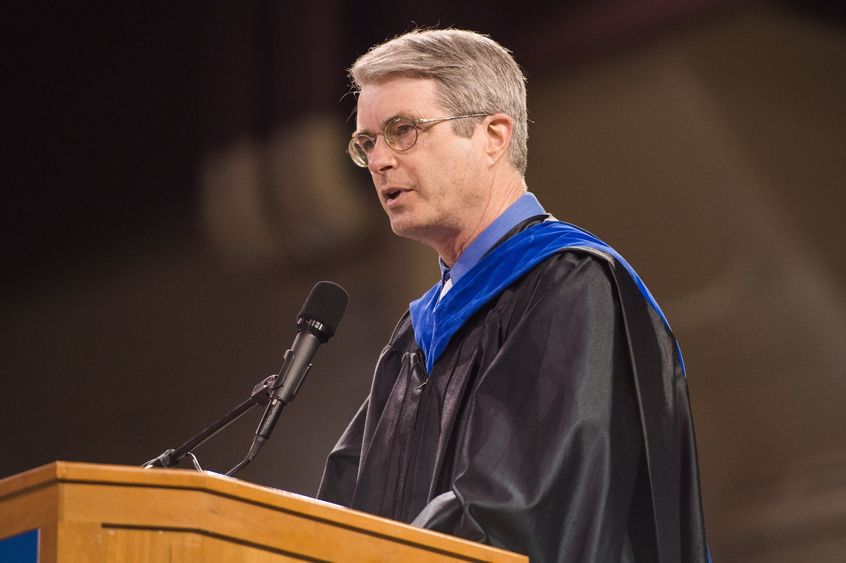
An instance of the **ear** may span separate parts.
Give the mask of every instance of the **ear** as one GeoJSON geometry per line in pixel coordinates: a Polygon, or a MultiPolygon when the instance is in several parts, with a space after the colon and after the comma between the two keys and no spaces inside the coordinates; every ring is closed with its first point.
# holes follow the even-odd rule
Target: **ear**
{"type": "Polygon", "coordinates": [[[496,113],[486,118],[484,123],[485,127],[485,151],[492,165],[498,162],[507,152],[510,145],[513,129],[513,119],[509,116],[503,113],[496,113]]]}

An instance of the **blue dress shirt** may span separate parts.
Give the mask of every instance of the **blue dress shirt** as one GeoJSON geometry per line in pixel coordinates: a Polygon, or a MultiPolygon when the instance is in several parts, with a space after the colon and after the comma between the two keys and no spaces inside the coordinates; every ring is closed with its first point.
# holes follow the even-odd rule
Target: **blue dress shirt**
{"type": "Polygon", "coordinates": [[[533,217],[546,214],[546,212],[537,199],[532,193],[527,192],[510,206],[469,244],[458,258],[453,266],[449,269],[439,258],[439,264],[441,271],[441,298],[453,286],[459,283],[460,279],[475,266],[488,251],[504,236],[522,222],[533,217]],[[446,282],[450,282],[448,286],[444,289],[446,282]]]}

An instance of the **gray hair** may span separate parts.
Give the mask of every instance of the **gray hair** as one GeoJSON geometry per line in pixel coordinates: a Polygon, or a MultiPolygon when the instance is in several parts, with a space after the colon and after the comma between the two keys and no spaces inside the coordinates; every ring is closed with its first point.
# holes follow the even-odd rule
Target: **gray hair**
{"type": "MultiPolygon", "coordinates": [[[[456,29],[417,30],[401,35],[374,47],[357,59],[349,71],[354,91],[360,91],[363,86],[399,77],[428,78],[437,81],[442,105],[455,115],[474,113],[505,113],[513,119],[514,125],[509,151],[510,163],[524,175],[527,164],[527,142],[528,136],[525,77],[509,51],[485,35],[469,31],[456,29]]],[[[455,120],[451,124],[457,134],[467,137],[472,135],[477,120],[455,120]]]]}

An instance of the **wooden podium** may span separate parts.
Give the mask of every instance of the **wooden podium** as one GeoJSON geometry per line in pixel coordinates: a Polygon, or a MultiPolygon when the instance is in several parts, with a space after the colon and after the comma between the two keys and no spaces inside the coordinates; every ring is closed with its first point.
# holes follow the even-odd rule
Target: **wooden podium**
{"type": "Polygon", "coordinates": [[[38,528],[40,563],[112,562],[129,563],[152,562],[242,563],[288,561],[469,561],[526,562],[525,556],[417,528],[290,493],[250,484],[233,478],[184,470],[149,469],[64,462],[54,463],[0,480],[0,539],[38,528]]]}

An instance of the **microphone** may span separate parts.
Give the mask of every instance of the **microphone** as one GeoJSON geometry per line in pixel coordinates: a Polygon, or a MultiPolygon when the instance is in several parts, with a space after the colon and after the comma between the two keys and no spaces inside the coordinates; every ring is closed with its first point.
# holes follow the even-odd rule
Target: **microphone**
{"type": "Polygon", "coordinates": [[[335,333],[345,311],[349,299],[348,294],[340,285],[327,281],[320,281],[312,288],[297,317],[297,332],[292,345],[284,354],[282,367],[269,392],[269,402],[258,426],[249,452],[243,461],[230,470],[226,475],[232,475],[252,460],[265,441],[269,438],[283,408],[293,400],[310,369],[312,359],[320,345],[327,342],[335,333]]]}

